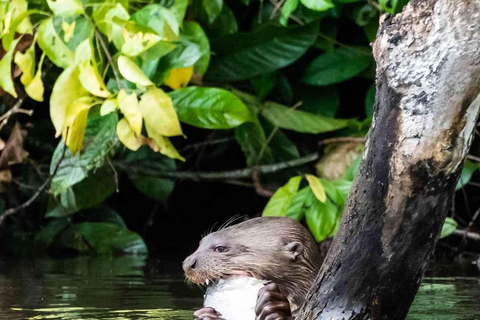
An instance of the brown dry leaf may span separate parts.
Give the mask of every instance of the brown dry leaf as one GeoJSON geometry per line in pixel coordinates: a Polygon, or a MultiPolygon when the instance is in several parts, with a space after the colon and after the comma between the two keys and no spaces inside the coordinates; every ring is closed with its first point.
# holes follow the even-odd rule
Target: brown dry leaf
{"type": "Polygon", "coordinates": [[[7,189],[7,187],[10,183],[12,179],[11,169],[4,169],[4,170],[0,170],[0,193],[5,192],[7,189]]]}
{"type": "Polygon", "coordinates": [[[345,173],[347,169],[356,158],[362,152],[358,150],[359,143],[343,143],[333,147],[330,152],[320,159],[316,166],[316,171],[318,176],[324,178],[328,180],[335,180],[341,178],[345,173]]]}
{"type": "Polygon", "coordinates": [[[27,131],[22,129],[20,125],[16,123],[4,148],[0,156],[0,169],[4,169],[14,164],[22,163],[28,154],[23,148],[23,143],[27,133],[27,131]]]}

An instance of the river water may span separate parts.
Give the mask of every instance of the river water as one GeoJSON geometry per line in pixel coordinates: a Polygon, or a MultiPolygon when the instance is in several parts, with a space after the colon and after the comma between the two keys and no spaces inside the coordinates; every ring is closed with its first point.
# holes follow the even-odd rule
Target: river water
{"type": "MultiPolygon", "coordinates": [[[[0,259],[0,319],[147,319],[192,320],[192,312],[202,304],[202,290],[190,287],[184,282],[180,262],[172,262],[176,259],[160,259],[150,260],[140,257],[124,257],[111,259],[84,257],[56,260],[51,259],[19,260],[8,261],[0,259]]],[[[480,319],[480,276],[439,277],[425,278],[407,320],[463,320],[480,319]]]]}

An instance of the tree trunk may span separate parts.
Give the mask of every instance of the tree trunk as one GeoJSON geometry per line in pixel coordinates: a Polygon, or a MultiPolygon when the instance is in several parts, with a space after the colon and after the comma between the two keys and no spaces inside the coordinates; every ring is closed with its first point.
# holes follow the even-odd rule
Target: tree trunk
{"type": "Polygon", "coordinates": [[[480,104],[480,0],[411,0],[402,13],[383,21],[373,48],[377,66],[377,89],[374,119],[368,138],[362,164],[349,196],[340,228],[298,319],[404,319],[417,291],[441,230],[463,163],[471,142],[480,104]]]}

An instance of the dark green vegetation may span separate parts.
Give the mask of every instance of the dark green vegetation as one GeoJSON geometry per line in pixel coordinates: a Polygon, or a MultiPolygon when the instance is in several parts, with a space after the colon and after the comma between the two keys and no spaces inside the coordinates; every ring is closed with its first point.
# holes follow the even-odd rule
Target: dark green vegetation
{"type": "MultiPolygon", "coordinates": [[[[0,1],[0,31],[3,36],[0,66],[2,151],[0,158],[2,201],[0,217],[0,249],[12,253],[32,252],[113,254],[125,252],[138,253],[176,251],[185,242],[198,240],[198,235],[218,221],[223,221],[236,214],[289,216],[304,222],[318,241],[334,236],[363,148],[363,138],[370,127],[374,97],[374,62],[369,44],[375,38],[380,12],[399,12],[407,1],[305,0],[267,1],[245,0],[193,0],[137,1],[120,0],[114,1],[72,0],[34,1],[13,0],[10,4],[0,1]]],[[[458,223],[462,229],[474,228],[479,199],[474,197],[478,167],[478,145],[474,145],[458,186],[456,201],[444,230],[444,236],[454,233],[458,223]]],[[[460,237],[447,245],[462,248],[468,241],[460,237]]]]}

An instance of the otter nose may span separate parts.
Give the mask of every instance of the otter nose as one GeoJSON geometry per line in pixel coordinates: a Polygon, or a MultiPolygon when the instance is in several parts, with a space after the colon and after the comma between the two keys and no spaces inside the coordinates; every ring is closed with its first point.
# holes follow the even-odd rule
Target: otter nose
{"type": "Polygon", "coordinates": [[[190,256],[184,261],[183,266],[184,271],[190,271],[195,269],[197,265],[197,258],[190,256]]]}

